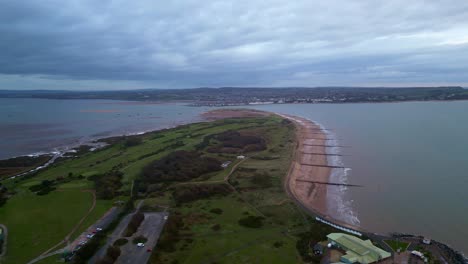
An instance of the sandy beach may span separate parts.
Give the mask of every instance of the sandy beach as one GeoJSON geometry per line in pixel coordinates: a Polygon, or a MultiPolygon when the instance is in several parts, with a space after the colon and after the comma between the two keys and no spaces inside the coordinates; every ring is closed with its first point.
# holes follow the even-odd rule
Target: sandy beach
{"type": "Polygon", "coordinates": [[[289,190],[290,194],[308,210],[326,217],[328,213],[327,206],[327,185],[323,184],[329,181],[331,170],[328,165],[325,146],[327,141],[326,135],[320,126],[308,120],[303,118],[285,115],[280,115],[295,123],[296,127],[296,134],[297,144],[290,171],[285,181],[285,187],[289,190]]]}

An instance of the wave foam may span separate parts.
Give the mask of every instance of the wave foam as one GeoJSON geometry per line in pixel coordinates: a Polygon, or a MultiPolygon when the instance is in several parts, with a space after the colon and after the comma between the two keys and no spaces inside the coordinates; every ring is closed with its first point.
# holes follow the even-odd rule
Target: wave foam
{"type": "MultiPolygon", "coordinates": [[[[353,200],[346,200],[345,198],[348,188],[345,186],[333,186],[329,185],[327,189],[327,205],[328,213],[334,218],[353,225],[359,225],[360,223],[357,213],[353,208],[353,200]]],[[[329,180],[330,182],[348,184],[348,179],[351,172],[351,168],[340,169],[334,168],[331,172],[329,180]]],[[[335,135],[331,132],[326,131],[323,125],[309,119],[312,122],[316,123],[327,137],[328,144],[334,146],[338,146],[339,143],[335,135]]],[[[327,156],[327,163],[331,166],[345,166],[341,156],[327,156]]],[[[327,154],[338,154],[341,152],[339,147],[330,147],[325,149],[327,154]]]]}

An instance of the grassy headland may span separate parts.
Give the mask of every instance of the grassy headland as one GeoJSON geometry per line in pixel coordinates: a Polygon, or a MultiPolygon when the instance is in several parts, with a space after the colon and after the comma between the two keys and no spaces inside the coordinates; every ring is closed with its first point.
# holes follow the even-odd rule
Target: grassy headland
{"type": "Polygon", "coordinates": [[[145,199],[143,210],[161,210],[168,207],[170,216],[151,258],[151,263],[186,263],[217,262],[228,263],[251,262],[288,263],[314,259],[308,255],[310,240],[322,240],[329,228],[312,221],[290,200],[283,190],[283,179],[289,168],[295,142],[294,135],[294,125],[278,116],[270,115],[246,118],[236,118],[191,124],[131,137],[118,137],[107,139],[109,146],[98,151],[86,153],[74,158],[60,160],[48,168],[31,176],[3,181],[3,185],[8,189],[10,197],[0,209],[0,222],[6,225],[9,231],[7,253],[2,263],[21,263],[29,261],[62,241],[76,226],[85,215],[84,221],[72,235],[72,240],[98,219],[118,200],[123,201],[130,199],[130,193],[137,199],[145,199]],[[93,209],[92,192],[96,193],[97,200],[93,209]],[[244,155],[246,159],[238,159],[238,155],[244,155]]]}

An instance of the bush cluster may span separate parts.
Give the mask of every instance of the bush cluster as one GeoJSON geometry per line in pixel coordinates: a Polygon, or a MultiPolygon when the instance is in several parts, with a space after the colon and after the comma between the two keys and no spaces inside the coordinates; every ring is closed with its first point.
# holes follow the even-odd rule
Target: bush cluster
{"type": "Polygon", "coordinates": [[[97,261],[97,264],[111,264],[115,263],[115,262],[119,256],[120,256],[121,252],[120,248],[116,246],[110,246],[107,248],[106,255],[105,257],[97,261]]]}
{"type": "Polygon", "coordinates": [[[249,216],[242,218],[238,220],[239,225],[250,228],[259,228],[263,226],[263,222],[265,218],[261,216],[253,216],[249,215],[249,216]]]}
{"type": "Polygon", "coordinates": [[[163,158],[155,161],[146,166],[143,170],[142,181],[149,184],[161,182],[180,181],[184,181],[199,177],[203,174],[221,170],[221,162],[215,158],[207,157],[203,157],[200,153],[193,151],[176,151],[163,158]]]}
{"type": "Polygon", "coordinates": [[[137,230],[143,221],[145,217],[143,213],[139,212],[136,212],[132,217],[130,221],[127,226],[126,231],[125,229],[124,235],[125,237],[129,237],[133,235],[137,230]]]}
{"type": "Polygon", "coordinates": [[[94,181],[95,186],[96,194],[99,199],[112,199],[117,196],[120,195],[120,191],[119,191],[122,186],[121,180],[123,176],[123,173],[119,171],[111,171],[103,175],[95,175],[88,178],[90,180],[94,181]]]}
{"type": "Polygon", "coordinates": [[[223,196],[228,194],[232,191],[227,184],[202,184],[200,185],[189,185],[177,187],[172,193],[173,197],[177,204],[187,203],[201,199],[205,199],[217,195],[223,196]]]}
{"type": "Polygon", "coordinates": [[[40,184],[34,185],[29,187],[29,190],[36,193],[38,195],[45,195],[52,191],[56,189],[54,186],[56,183],[55,181],[47,180],[43,180],[40,184]]]}

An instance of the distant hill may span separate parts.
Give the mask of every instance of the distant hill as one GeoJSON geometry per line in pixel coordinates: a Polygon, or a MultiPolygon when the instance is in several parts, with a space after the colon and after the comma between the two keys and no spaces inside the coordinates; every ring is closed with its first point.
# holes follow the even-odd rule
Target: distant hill
{"type": "Polygon", "coordinates": [[[150,89],[103,91],[31,90],[26,91],[0,90],[0,98],[32,98],[55,99],[99,99],[145,101],[188,101],[195,105],[237,105],[257,103],[335,103],[358,102],[377,102],[442,100],[468,100],[468,90],[458,86],[449,86],[447,87],[402,87],[398,88],[378,87],[367,88],[361,87],[286,87],[280,88],[258,87],[232,87],[210,88],[176,89],[150,89]]]}

